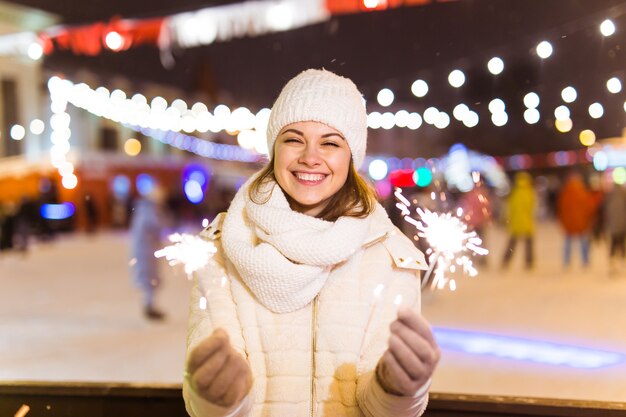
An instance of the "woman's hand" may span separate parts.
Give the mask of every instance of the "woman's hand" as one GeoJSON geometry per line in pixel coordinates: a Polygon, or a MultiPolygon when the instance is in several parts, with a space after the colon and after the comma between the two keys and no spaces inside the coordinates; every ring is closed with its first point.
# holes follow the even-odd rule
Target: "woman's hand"
{"type": "Polygon", "coordinates": [[[230,407],[239,403],[248,393],[252,385],[252,375],[250,367],[246,359],[231,346],[227,333],[221,329],[216,329],[210,336],[195,347],[190,356],[187,367],[187,372],[192,388],[204,399],[214,404],[225,407],[230,407]]]}
{"type": "Polygon", "coordinates": [[[401,308],[398,312],[398,318],[390,324],[391,334],[388,348],[380,359],[376,369],[377,378],[386,392],[396,395],[405,396],[412,396],[429,381],[440,358],[440,351],[435,340],[428,322],[420,315],[408,308],[401,308]]]}

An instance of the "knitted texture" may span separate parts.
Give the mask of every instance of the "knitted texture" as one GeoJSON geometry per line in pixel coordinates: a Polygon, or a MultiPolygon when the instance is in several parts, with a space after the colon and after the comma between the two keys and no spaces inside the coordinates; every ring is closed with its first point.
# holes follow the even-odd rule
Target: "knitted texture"
{"type": "Polygon", "coordinates": [[[238,192],[233,200],[225,218],[222,236],[224,250],[249,288],[266,308],[279,313],[294,311],[310,303],[324,285],[332,267],[346,260],[358,250],[366,239],[372,216],[365,218],[343,217],[334,222],[330,222],[293,211],[282,191],[275,182],[265,183],[262,198],[271,193],[268,201],[263,204],[257,204],[248,198],[248,188],[253,176],[238,192]]]}
{"type": "MultiPolygon", "coordinates": [[[[188,344],[189,351],[219,327],[228,332],[233,347],[247,358],[254,376],[254,385],[244,403],[228,411],[218,410],[201,399],[190,386],[188,377],[183,381],[183,394],[191,417],[289,417],[310,415],[311,399],[314,403],[314,416],[350,417],[380,416],[415,417],[423,413],[428,395],[417,397],[401,397],[385,393],[373,377],[376,364],[388,346],[389,325],[396,317],[398,295],[419,311],[420,281],[414,270],[394,267],[391,258],[409,251],[414,258],[418,257],[417,250],[411,241],[395,229],[383,211],[379,212],[376,207],[364,245],[345,261],[334,267],[318,296],[315,328],[312,327],[313,310],[312,303],[292,312],[278,314],[264,307],[244,282],[223,250],[224,236],[213,234],[218,251],[211,265],[197,272],[190,308],[188,344]],[[316,366],[312,368],[311,356],[314,345],[316,366]],[[393,253],[388,248],[402,248],[403,252],[393,253]],[[311,384],[312,379],[316,389],[312,398],[311,384]]],[[[216,230],[225,230],[224,224],[216,224],[216,230]]]]}
{"type": "Polygon", "coordinates": [[[362,95],[352,81],[325,70],[308,69],[292,79],[284,86],[271,111],[267,132],[268,149],[270,158],[273,154],[273,148],[275,140],[282,129],[289,124],[304,121],[314,121],[323,123],[339,131],[345,138],[351,150],[354,165],[358,170],[364,159],[366,150],[367,130],[367,115],[362,95]]]}

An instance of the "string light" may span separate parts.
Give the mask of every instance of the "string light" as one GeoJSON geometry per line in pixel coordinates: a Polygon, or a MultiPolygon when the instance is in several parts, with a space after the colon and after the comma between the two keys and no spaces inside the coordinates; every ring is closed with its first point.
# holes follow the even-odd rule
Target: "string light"
{"type": "Polygon", "coordinates": [[[551,56],[553,52],[553,48],[551,44],[547,41],[543,41],[538,44],[536,48],[536,52],[539,57],[543,59],[545,59],[551,56]]]}
{"type": "Polygon", "coordinates": [[[428,85],[425,81],[421,79],[417,79],[412,83],[411,87],[411,91],[416,97],[421,98],[425,96],[428,93],[429,89],[428,85]]]}
{"type": "Polygon", "coordinates": [[[24,127],[18,124],[16,124],[11,127],[10,131],[10,135],[12,139],[18,141],[22,140],[25,136],[26,131],[24,127]]]}
{"type": "Polygon", "coordinates": [[[523,101],[527,108],[532,109],[533,109],[539,106],[540,100],[539,96],[535,93],[533,92],[529,92],[524,96],[523,101]]]}
{"type": "Polygon", "coordinates": [[[616,77],[613,77],[606,82],[606,86],[609,92],[613,94],[619,93],[622,89],[622,85],[620,79],[616,77]]]}
{"type": "Polygon", "coordinates": [[[561,95],[562,99],[567,103],[571,103],[576,100],[577,96],[577,92],[575,88],[570,86],[566,87],[562,90],[561,95]]]}
{"type": "Polygon", "coordinates": [[[606,37],[610,36],[614,34],[616,30],[614,23],[609,19],[605,19],[601,24],[600,27],[600,31],[602,35],[606,37]]]}
{"type": "Polygon", "coordinates": [[[30,130],[34,135],[38,135],[42,134],[45,129],[45,125],[43,121],[39,119],[33,119],[30,124],[29,127],[30,130]]]}
{"type": "Polygon", "coordinates": [[[377,95],[377,100],[380,105],[384,107],[387,107],[393,103],[394,99],[394,94],[391,90],[387,88],[382,88],[377,95]]]}
{"type": "Polygon", "coordinates": [[[460,70],[456,69],[452,71],[451,71],[448,77],[448,79],[449,83],[452,87],[457,88],[461,87],[465,82],[465,74],[460,70]]]}
{"type": "Polygon", "coordinates": [[[591,130],[587,129],[580,132],[579,137],[580,143],[585,146],[590,146],[594,144],[596,140],[596,138],[595,133],[591,130]]]}
{"type": "Polygon", "coordinates": [[[560,119],[555,120],[555,126],[558,131],[562,133],[565,133],[570,132],[573,126],[573,123],[571,119],[567,118],[568,119],[564,119],[560,120],[560,119]]]}
{"type": "Polygon", "coordinates": [[[539,121],[540,117],[540,115],[539,111],[535,108],[528,108],[524,113],[524,117],[525,121],[529,124],[535,124],[539,121]]]}
{"type": "Polygon", "coordinates": [[[40,59],[43,56],[44,50],[42,46],[39,42],[34,42],[29,45],[29,46],[27,50],[27,54],[29,58],[35,61],[40,59]]]}
{"type": "Polygon", "coordinates": [[[603,106],[600,103],[596,102],[589,106],[588,111],[590,116],[595,119],[601,118],[603,116],[604,112],[603,106]]]}
{"type": "Polygon", "coordinates": [[[488,106],[489,111],[492,113],[500,113],[505,111],[505,104],[501,99],[497,98],[492,100],[491,100],[488,106]]]}
{"type": "Polygon", "coordinates": [[[432,125],[436,122],[440,112],[437,108],[433,107],[429,107],[424,111],[423,116],[424,122],[425,122],[432,125]]]}
{"type": "Polygon", "coordinates": [[[487,65],[488,69],[491,74],[496,75],[500,74],[502,72],[504,68],[504,63],[502,59],[498,57],[494,57],[489,60],[487,65]]]}
{"type": "Polygon", "coordinates": [[[124,40],[122,36],[118,32],[114,31],[110,31],[105,37],[105,45],[110,49],[117,52],[123,49],[124,44],[124,40]]]}
{"type": "Polygon", "coordinates": [[[559,106],[555,109],[554,113],[556,120],[564,120],[569,119],[570,115],[570,111],[567,106],[562,105],[560,106],[559,106]]]}

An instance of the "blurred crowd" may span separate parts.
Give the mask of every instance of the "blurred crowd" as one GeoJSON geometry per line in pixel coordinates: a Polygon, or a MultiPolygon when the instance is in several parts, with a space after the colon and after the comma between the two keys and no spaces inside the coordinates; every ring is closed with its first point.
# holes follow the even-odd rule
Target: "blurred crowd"
{"type": "MultiPolygon", "coordinates": [[[[612,275],[626,270],[626,188],[624,184],[619,184],[596,175],[587,177],[578,171],[571,171],[561,179],[554,177],[548,178],[541,176],[535,178],[529,172],[517,172],[512,176],[510,191],[505,194],[499,193],[479,179],[470,191],[460,192],[446,189],[441,185],[425,187],[418,190],[409,190],[408,194],[414,206],[436,211],[457,211],[470,230],[474,230],[482,239],[486,239],[486,229],[490,224],[505,228],[508,234],[506,248],[499,264],[502,269],[508,268],[519,247],[525,268],[530,270],[536,266],[535,235],[537,221],[557,221],[562,232],[562,264],[565,269],[570,268],[579,253],[579,264],[584,268],[589,266],[593,244],[607,242],[609,271],[612,275]]],[[[411,237],[415,235],[415,227],[403,221],[393,196],[385,203],[390,216],[397,226],[411,237]]],[[[428,246],[424,239],[419,239],[417,245],[425,251],[428,246]]],[[[479,257],[479,263],[486,263],[486,257],[479,257]]]]}

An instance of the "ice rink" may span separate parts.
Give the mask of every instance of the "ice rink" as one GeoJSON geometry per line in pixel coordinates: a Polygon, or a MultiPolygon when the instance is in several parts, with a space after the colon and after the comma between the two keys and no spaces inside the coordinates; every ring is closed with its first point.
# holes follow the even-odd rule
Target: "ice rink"
{"type": "MultiPolygon", "coordinates": [[[[517,253],[510,268],[504,272],[499,265],[506,238],[503,230],[494,227],[488,231],[487,246],[492,252],[477,278],[462,277],[455,292],[447,290],[423,293],[423,313],[439,332],[451,329],[517,338],[505,345],[506,356],[493,355],[492,348],[457,349],[447,343],[443,350],[442,361],[434,379],[432,390],[436,392],[546,397],[626,402],[626,269],[609,275],[606,244],[592,246],[592,264],[585,270],[580,265],[579,254],[575,253],[573,266],[565,270],[561,264],[561,234],[556,224],[542,223],[536,235],[536,267],[529,272],[522,268],[522,253],[517,253]],[[560,346],[593,349],[613,353],[614,363],[596,368],[584,368],[562,364],[552,364],[538,356],[529,341],[551,342],[560,346]]],[[[181,271],[163,265],[165,279],[157,300],[168,316],[164,322],[149,322],[142,317],[139,294],[131,284],[128,269],[127,235],[123,232],[101,232],[94,235],[65,235],[48,244],[36,243],[27,255],[12,253],[0,255],[0,380],[93,381],[179,383],[182,375],[189,282],[181,271]]]]}

